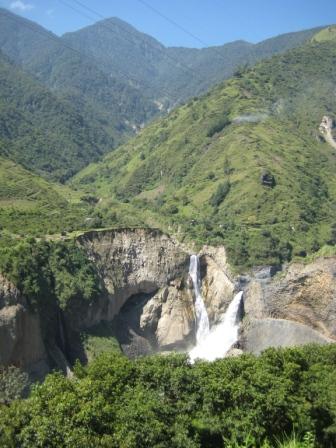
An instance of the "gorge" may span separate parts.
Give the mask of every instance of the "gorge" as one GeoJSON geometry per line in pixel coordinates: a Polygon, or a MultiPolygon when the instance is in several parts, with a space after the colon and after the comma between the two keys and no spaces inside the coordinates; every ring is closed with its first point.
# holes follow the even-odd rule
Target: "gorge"
{"type": "MultiPolygon", "coordinates": [[[[139,18],[138,29],[114,16],[61,36],[23,17],[41,17],[47,2],[7,1],[8,8],[0,8],[0,448],[46,448],[331,448],[336,446],[336,94],[336,25],[324,26],[274,37],[256,44],[240,40],[213,47],[197,48],[165,46],[150,36],[139,10],[120,2],[96,2],[92,9],[87,5],[91,0],[57,2],[90,14],[106,5],[107,15],[118,5],[139,18]]],[[[197,9],[214,10],[220,28],[212,32],[226,31],[225,21],[236,7],[238,22],[229,24],[244,37],[256,11],[257,23],[264,23],[270,7],[220,3],[192,6],[204,26],[206,17],[197,9]]],[[[49,21],[66,23],[60,6],[45,13],[49,21]]],[[[284,8],[286,28],[295,14],[295,2],[284,8]]],[[[167,10],[187,2],[162,2],[167,10]]],[[[141,9],[147,2],[130,0],[141,9]]],[[[316,7],[316,17],[327,8],[316,7]]],[[[298,12],[302,19],[308,6],[298,12]]],[[[269,20],[269,32],[276,29],[269,20]]]]}
{"type": "Polygon", "coordinates": [[[87,355],[79,335],[90,335],[91,329],[104,323],[109,325],[111,337],[116,337],[123,351],[131,357],[158,352],[189,351],[191,359],[198,358],[213,359],[225,355],[232,345],[242,351],[257,353],[270,346],[288,346],[313,342],[324,343],[336,340],[335,316],[336,312],[336,270],[335,257],[320,258],[309,264],[294,264],[276,269],[267,267],[257,269],[246,275],[234,275],[227,263],[224,247],[203,246],[196,257],[191,249],[158,230],[137,228],[87,232],[77,238],[77,244],[96,267],[102,287],[98,296],[90,302],[74,297],[64,309],[55,309],[62,320],[64,335],[57,329],[52,337],[47,340],[41,331],[41,315],[31,310],[27,298],[2,276],[0,294],[0,329],[1,341],[6,341],[0,348],[0,362],[5,365],[18,365],[39,378],[56,366],[67,373],[69,366],[78,358],[87,363],[87,355]],[[241,302],[244,293],[244,306],[241,302]],[[241,322],[238,331],[238,318],[241,322]]]}

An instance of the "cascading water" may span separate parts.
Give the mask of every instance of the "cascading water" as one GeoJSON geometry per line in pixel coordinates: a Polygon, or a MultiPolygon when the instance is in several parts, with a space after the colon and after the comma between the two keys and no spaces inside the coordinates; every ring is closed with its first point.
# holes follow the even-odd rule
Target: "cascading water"
{"type": "Polygon", "coordinates": [[[192,280],[194,289],[195,297],[196,326],[196,341],[198,345],[200,343],[208,336],[210,327],[209,322],[207,311],[202,297],[200,292],[199,259],[197,255],[192,255],[190,259],[189,274],[192,280]]]}
{"type": "Polygon", "coordinates": [[[189,273],[193,283],[196,298],[195,302],[196,320],[196,346],[188,353],[192,362],[198,358],[210,361],[224,357],[230,349],[238,340],[239,320],[239,311],[243,293],[242,291],[235,295],[226,312],[222,321],[210,331],[208,315],[200,291],[199,266],[199,258],[195,255],[191,255],[189,273]]]}

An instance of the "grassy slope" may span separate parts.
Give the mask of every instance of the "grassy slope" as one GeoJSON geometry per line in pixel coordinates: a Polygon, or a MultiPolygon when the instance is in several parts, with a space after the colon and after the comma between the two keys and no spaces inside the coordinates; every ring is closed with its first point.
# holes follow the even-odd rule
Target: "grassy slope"
{"type": "Polygon", "coordinates": [[[336,49],[335,42],[322,40],[318,43],[314,42],[265,62],[219,86],[199,100],[192,101],[176,110],[166,119],[153,123],[137,138],[124,145],[102,162],[84,169],[74,180],[74,184],[107,198],[117,198],[142,211],[148,220],[164,227],[172,226],[188,238],[204,243],[224,243],[229,250],[233,262],[238,265],[251,265],[283,261],[297,254],[313,252],[330,239],[330,228],[334,221],[336,201],[336,152],[319,138],[317,129],[323,114],[336,114],[336,98],[334,94],[336,49]],[[228,196],[216,208],[209,203],[219,184],[229,182],[231,187],[228,196]],[[260,184],[260,176],[266,170],[275,177],[276,185],[273,189],[260,184]],[[247,116],[252,122],[236,122],[237,117],[247,116]]]}
{"type": "Polygon", "coordinates": [[[88,197],[81,191],[76,191],[66,186],[48,181],[17,164],[11,160],[0,155],[0,248],[15,244],[24,237],[46,237],[53,239],[59,239],[62,233],[67,232],[69,236],[78,234],[79,232],[98,227],[122,226],[127,224],[136,225],[145,225],[140,213],[132,213],[132,220],[129,217],[131,205],[107,202],[108,210],[103,217],[100,210],[95,208],[97,198],[88,197]]]}
{"type": "Polygon", "coordinates": [[[38,176],[31,173],[8,159],[0,157],[0,246],[5,246],[14,243],[22,235],[31,235],[38,236],[50,233],[58,233],[73,226],[83,227],[88,211],[88,205],[80,202],[80,195],[66,187],[50,183],[38,176]]]}

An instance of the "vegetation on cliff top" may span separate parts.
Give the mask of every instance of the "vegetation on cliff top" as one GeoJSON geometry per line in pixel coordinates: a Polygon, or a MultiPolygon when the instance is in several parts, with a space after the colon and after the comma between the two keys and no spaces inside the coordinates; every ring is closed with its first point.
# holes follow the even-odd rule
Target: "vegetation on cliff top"
{"type": "Polygon", "coordinates": [[[192,366],[184,355],[147,357],[132,361],[121,355],[102,355],[85,368],[77,365],[74,379],[69,380],[58,374],[49,375],[43,385],[34,387],[32,394],[26,401],[14,401],[10,406],[0,406],[0,443],[3,448],[18,446],[24,448],[39,447],[96,448],[100,447],[119,448],[156,448],[246,447],[273,447],[293,433],[303,442],[294,446],[307,448],[336,446],[336,409],[335,378],[336,345],[286,349],[269,349],[258,357],[250,355],[219,360],[212,363],[199,362],[192,366]]]}
{"type": "Polygon", "coordinates": [[[78,306],[83,310],[98,297],[102,287],[96,266],[88,258],[85,252],[74,241],[56,242],[36,241],[31,238],[12,247],[0,250],[0,272],[8,278],[19,290],[27,300],[28,306],[32,312],[38,312],[42,318],[41,323],[45,338],[50,341],[57,331],[57,317],[59,309],[65,310],[76,313],[78,306]]]}

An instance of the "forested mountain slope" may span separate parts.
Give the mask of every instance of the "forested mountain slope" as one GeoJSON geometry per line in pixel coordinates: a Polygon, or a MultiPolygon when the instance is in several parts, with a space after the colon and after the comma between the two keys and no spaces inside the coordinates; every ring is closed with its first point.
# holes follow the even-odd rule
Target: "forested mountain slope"
{"type": "Polygon", "coordinates": [[[158,101],[172,105],[181,102],[206,90],[215,84],[232,75],[237,66],[247,64],[252,64],[261,59],[297,46],[308,40],[316,33],[316,29],[286,34],[255,44],[243,41],[238,41],[219,46],[200,49],[186,48],[167,48],[151,37],[138,31],[133,27],[117,18],[110,18],[72,33],[68,33],[63,36],[63,40],[73,47],[97,60],[102,68],[106,73],[116,75],[120,78],[137,84],[145,91],[147,95],[158,101]]]}
{"type": "Polygon", "coordinates": [[[89,123],[69,100],[62,98],[39,84],[16,66],[0,53],[0,154],[4,155],[32,170],[46,177],[63,181],[68,178],[91,161],[95,160],[104,153],[104,149],[111,148],[108,134],[99,125],[99,121],[92,119],[89,123]]]}
{"type": "Polygon", "coordinates": [[[200,99],[194,100],[172,112],[168,117],[151,125],[138,136],[96,165],[90,166],[75,178],[75,184],[106,198],[116,198],[144,211],[149,222],[154,222],[166,228],[170,225],[177,231],[191,239],[203,243],[224,244],[236,265],[256,265],[282,262],[317,251],[325,243],[335,244],[336,180],[336,151],[324,141],[318,130],[323,114],[336,118],[335,84],[336,80],[336,40],[320,39],[259,64],[254,68],[241,72],[200,99]]]}
{"type": "Polygon", "coordinates": [[[14,160],[39,173],[53,179],[64,181],[86,165],[110,151],[136,132],[148,121],[168,108],[204,90],[231,74],[239,64],[252,63],[259,59],[298,45],[312,36],[314,31],[310,30],[277,37],[256,45],[239,41],[219,47],[200,50],[177,48],[166,48],[154,39],[138,31],[119,19],[109,19],[60,38],[35,23],[0,8],[0,49],[11,61],[1,59],[3,81],[7,78],[2,93],[2,119],[7,129],[4,135],[8,153],[14,160]],[[29,97],[33,96],[32,88],[40,98],[35,100],[33,109],[27,103],[27,89],[30,90],[29,97]],[[14,124],[13,108],[25,110],[15,118],[18,122],[14,124]],[[31,125],[27,126],[28,115],[33,112],[31,125]],[[25,80],[23,71],[36,80],[25,80]],[[10,80],[19,80],[17,87],[10,80]],[[60,117],[60,109],[64,109],[64,116],[60,117]],[[40,128],[50,129],[47,133],[40,128]],[[26,128],[21,124],[24,120],[26,128]],[[52,129],[47,128],[52,123],[52,129]]]}
{"type": "Polygon", "coordinates": [[[95,114],[106,128],[104,119],[110,121],[111,136],[115,137],[117,144],[124,134],[129,134],[133,129],[159,113],[160,109],[170,107],[202,92],[231,75],[239,65],[252,64],[261,59],[300,45],[315,35],[316,29],[285,34],[256,44],[243,41],[237,41],[220,46],[200,49],[186,48],[166,48],[154,38],[138,31],[132,26],[117,18],[106,19],[72,33],[67,33],[61,38],[32,22],[15,15],[4,9],[0,9],[0,48],[12,59],[49,86],[71,96],[73,102],[89,115],[95,114]]]}

